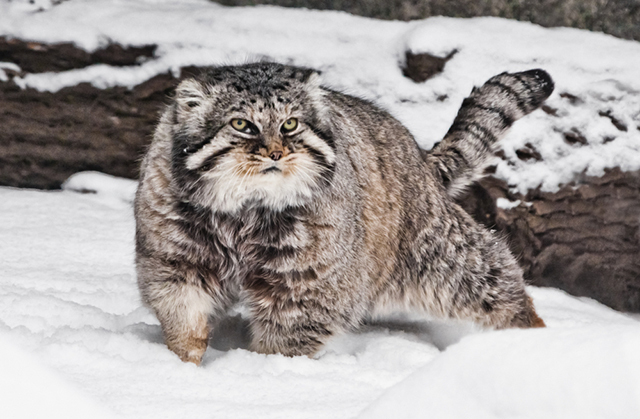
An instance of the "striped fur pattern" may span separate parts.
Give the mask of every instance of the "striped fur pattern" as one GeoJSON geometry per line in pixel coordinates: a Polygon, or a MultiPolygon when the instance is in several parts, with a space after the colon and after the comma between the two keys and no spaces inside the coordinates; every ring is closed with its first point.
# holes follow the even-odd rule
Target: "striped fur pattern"
{"type": "Polygon", "coordinates": [[[541,104],[553,91],[554,85],[548,74],[540,69],[514,74],[503,73],[492,78],[479,88],[474,88],[470,96],[464,100],[460,110],[444,140],[435,146],[427,159],[438,171],[451,196],[457,196],[471,183],[482,176],[482,170],[498,148],[498,140],[503,136],[514,121],[538,108],[541,104]]]}
{"type": "Polygon", "coordinates": [[[388,308],[418,309],[437,316],[470,320],[494,328],[543,326],[524,288],[523,274],[501,238],[479,225],[453,201],[451,191],[472,180],[495,146],[495,142],[513,121],[538,107],[553,89],[550,77],[540,70],[495,76],[466,100],[449,134],[431,154],[421,151],[408,131],[395,119],[371,103],[322,87],[316,71],[271,63],[258,63],[241,66],[213,68],[196,79],[183,80],[162,116],[141,169],[141,179],[135,203],[137,275],[142,299],[159,318],[167,345],[183,360],[198,364],[207,346],[212,321],[239,299],[249,304],[254,351],[312,356],[330,336],[358,326],[369,315],[388,308]],[[244,132],[233,128],[232,120],[248,120],[251,125],[244,132]],[[294,131],[283,131],[283,124],[294,117],[298,123],[294,131]]]}

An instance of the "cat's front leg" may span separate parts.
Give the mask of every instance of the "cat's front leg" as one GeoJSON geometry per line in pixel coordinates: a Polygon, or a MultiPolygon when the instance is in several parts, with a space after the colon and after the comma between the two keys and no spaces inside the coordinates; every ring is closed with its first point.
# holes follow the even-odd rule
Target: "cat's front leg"
{"type": "Polygon", "coordinates": [[[251,321],[251,332],[253,337],[251,345],[251,350],[261,353],[270,354],[280,353],[286,356],[313,356],[326,342],[333,333],[330,329],[332,325],[301,317],[289,319],[285,319],[271,312],[271,315],[254,317],[251,321]]]}
{"type": "Polygon", "coordinates": [[[220,311],[221,303],[219,298],[214,298],[210,290],[206,290],[202,284],[190,280],[189,270],[171,269],[151,260],[138,261],[138,281],[144,303],[153,310],[160,322],[165,342],[169,349],[178,355],[183,362],[190,362],[199,365],[207,348],[210,330],[209,319],[214,313],[220,311]]]}
{"type": "Polygon", "coordinates": [[[349,298],[339,298],[332,296],[332,290],[313,289],[302,284],[305,280],[287,281],[285,274],[271,275],[254,275],[246,289],[245,301],[249,303],[251,315],[252,350],[266,354],[279,353],[288,356],[297,356],[301,355],[312,356],[324,345],[331,336],[345,329],[345,323],[355,323],[350,321],[356,315],[352,304],[345,303],[349,298]]]}

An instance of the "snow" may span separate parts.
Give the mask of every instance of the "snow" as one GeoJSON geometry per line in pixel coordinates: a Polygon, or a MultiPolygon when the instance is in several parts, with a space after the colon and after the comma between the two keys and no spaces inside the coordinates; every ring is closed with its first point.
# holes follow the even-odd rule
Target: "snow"
{"type": "MultiPolygon", "coordinates": [[[[3,417],[82,417],[179,418],[186,417],[263,418],[487,417],[540,418],[640,418],[640,317],[619,313],[589,299],[572,297],[558,290],[529,287],[539,313],[549,327],[542,330],[479,331],[473,325],[435,321],[417,313],[392,315],[335,338],[314,358],[263,355],[247,351],[246,322],[240,305],[217,327],[201,367],[183,363],[164,346],[158,321],[140,302],[135,280],[132,201],[136,183],[93,172],[74,174],[58,192],[0,188],[0,355],[0,401],[3,417]]],[[[497,174],[519,193],[538,187],[551,192],[581,173],[599,175],[607,167],[640,170],[640,78],[640,44],[600,34],[570,29],[544,29],[535,25],[492,18],[464,19],[435,18],[413,22],[382,22],[341,13],[275,8],[227,8],[202,0],[71,0],[55,5],[51,0],[0,2],[0,35],[45,42],[72,42],[90,52],[113,41],[126,45],[158,44],[156,56],[132,67],[95,66],[56,73],[27,74],[12,79],[21,86],[50,92],[84,81],[101,88],[119,85],[131,87],[165,71],[177,72],[181,66],[239,63],[264,58],[321,69],[327,85],[376,101],[408,126],[422,147],[429,148],[444,135],[468,91],[498,72],[546,68],[556,80],[556,91],[547,102],[557,116],[538,111],[517,122],[503,143],[506,159],[498,163],[497,174]],[[443,73],[420,85],[403,77],[399,68],[406,49],[443,55],[458,49],[443,73]],[[515,151],[528,143],[544,157],[542,162],[518,160],[515,151]],[[562,134],[575,128],[586,138],[588,145],[568,144],[562,134]],[[608,112],[628,129],[621,132],[604,113],[608,112]]],[[[15,63],[1,63],[0,81],[10,77],[4,70],[20,72],[15,63]]],[[[508,209],[518,201],[502,200],[498,205],[508,209]]]]}
{"type": "Polygon", "coordinates": [[[127,45],[159,45],[154,57],[132,67],[113,67],[102,64],[55,73],[28,74],[13,79],[19,86],[44,91],[54,91],[83,82],[102,88],[117,86],[133,87],[160,73],[179,73],[180,67],[231,64],[266,59],[321,69],[326,85],[373,100],[387,109],[410,129],[421,146],[428,149],[446,133],[462,101],[474,86],[503,71],[519,71],[540,67],[548,70],[556,82],[556,91],[546,103],[557,112],[555,117],[538,111],[516,124],[502,145],[507,159],[497,162],[497,176],[507,181],[513,192],[524,193],[539,186],[543,191],[554,191],[583,174],[601,176],[606,168],[619,167],[624,171],[640,170],[640,80],[636,73],[640,65],[640,44],[598,33],[566,28],[547,29],[532,24],[496,18],[457,19],[438,17],[415,22],[378,21],[337,12],[271,7],[229,8],[204,0],[129,0],[73,0],[54,5],[48,0],[35,1],[0,1],[0,34],[44,42],[72,42],[90,52],[111,42],[127,45]],[[406,49],[443,56],[454,50],[459,50],[447,64],[444,72],[425,83],[417,84],[402,76],[400,69],[406,49]],[[542,162],[519,160],[515,151],[529,143],[543,158],[542,162]],[[587,139],[588,145],[568,144],[563,134],[575,130],[587,139]],[[623,124],[626,132],[615,127],[607,113],[623,124]],[[576,100],[560,97],[561,92],[572,94],[576,100]]]}
{"type": "Polygon", "coordinates": [[[93,400],[82,394],[47,368],[43,366],[37,358],[25,352],[12,342],[12,338],[3,332],[0,336],[0,377],[0,397],[3,415],[12,419],[56,418],[73,419],[85,419],[89,417],[97,419],[108,419],[115,418],[93,400]]]}
{"type": "Polygon", "coordinates": [[[558,290],[529,287],[538,311],[549,327],[543,330],[482,331],[470,324],[435,321],[416,313],[394,315],[374,321],[349,334],[336,337],[313,358],[257,354],[247,350],[247,325],[239,306],[216,328],[201,367],[183,363],[164,346],[157,318],[141,305],[135,281],[132,200],[135,182],[93,172],[75,174],[60,192],[0,188],[0,355],[0,404],[10,417],[28,417],[23,409],[27,395],[39,397],[49,413],[46,417],[65,417],[69,404],[97,412],[91,418],[111,412],[118,417],[143,418],[219,417],[232,418],[325,418],[424,417],[426,411],[434,417],[633,418],[640,416],[640,324],[637,317],[626,316],[589,299],[572,297],[558,290]],[[28,358],[16,349],[16,345],[32,354],[28,358]]]}
{"type": "Polygon", "coordinates": [[[13,63],[7,62],[0,62],[0,82],[5,82],[9,80],[9,78],[5,71],[6,70],[15,71],[13,72],[18,72],[20,71],[20,67],[13,63]]]}
{"type": "Polygon", "coordinates": [[[134,199],[137,188],[137,182],[94,171],[85,171],[70,176],[61,186],[62,190],[74,191],[74,192],[99,194],[103,196],[110,196],[124,202],[132,203],[134,199]]]}
{"type": "Polygon", "coordinates": [[[519,206],[521,202],[520,200],[510,201],[508,199],[502,198],[497,198],[496,202],[496,206],[499,208],[508,210],[519,206]]]}
{"type": "Polygon", "coordinates": [[[569,329],[558,327],[532,331],[512,330],[467,337],[403,381],[391,388],[359,417],[365,419],[400,417],[408,419],[429,417],[466,418],[634,418],[640,411],[640,386],[637,378],[640,374],[640,329],[637,325],[607,324],[586,329],[569,329]]]}

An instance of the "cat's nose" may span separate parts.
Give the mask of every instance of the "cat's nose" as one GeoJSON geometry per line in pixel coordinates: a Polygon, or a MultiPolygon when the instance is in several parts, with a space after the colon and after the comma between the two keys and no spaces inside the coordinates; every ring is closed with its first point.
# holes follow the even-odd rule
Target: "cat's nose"
{"type": "Polygon", "coordinates": [[[269,157],[273,160],[276,161],[282,158],[282,151],[278,150],[275,150],[271,152],[269,157]]]}

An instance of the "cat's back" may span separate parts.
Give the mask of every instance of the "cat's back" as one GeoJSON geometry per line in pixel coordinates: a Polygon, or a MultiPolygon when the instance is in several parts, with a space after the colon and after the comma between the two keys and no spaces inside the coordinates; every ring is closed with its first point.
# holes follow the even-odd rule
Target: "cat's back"
{"type": "Polygon", "coordinates": [[[428,171],[420,150],[411,133],[395,118],[383,109],[366,100],[338,92],[330,91],[328,95],[336,140],[336,146],[342,148],[356,172],[357,177],[363,185],[378,186],[386,190],[385,194],[401,190],[424,181],[428,171]]]}
{"type": "Polygon", "coordinates": [[[384,110],[365,100],[337,92],[328,93],[338,153],[354,185],[360,192],[360,219],[364,232],[364,244],[370,278],[374,281],[383,283],[398,272],[398,264],[402,263],[402,250],[404,243],[411,242],[415,232],[413,226],[420,214],[428,211],[427,191],[437,192],[430,172],[412,135],[400,122],[384,110]]]}

